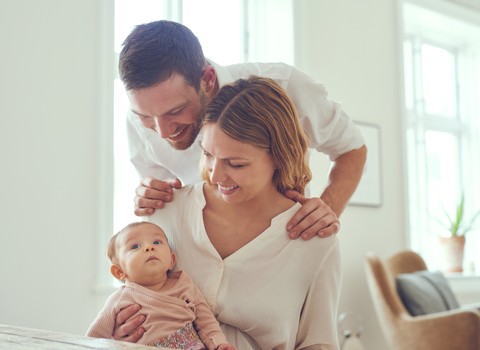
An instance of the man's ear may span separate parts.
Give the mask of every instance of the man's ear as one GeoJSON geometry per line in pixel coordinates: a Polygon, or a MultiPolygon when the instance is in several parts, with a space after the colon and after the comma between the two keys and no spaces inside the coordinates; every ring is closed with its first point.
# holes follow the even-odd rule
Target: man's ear
{"type": "Polygon", "coordinates": [[[111,266],[110,271],[113,276],[119,280],[124,281],[125,281],[126,277],[127,277],[119,265],[115,264],[114,264],[112,265],[111,266]]]}
{"type": "Polygon", "coordinates": [[[217,79],[215,70],[212,65],[207,65],[204,69],[202,77],[202,81],[204,84],[206,93],[211,93],[215,90],[216,86],[216,81],[217,79]]]}

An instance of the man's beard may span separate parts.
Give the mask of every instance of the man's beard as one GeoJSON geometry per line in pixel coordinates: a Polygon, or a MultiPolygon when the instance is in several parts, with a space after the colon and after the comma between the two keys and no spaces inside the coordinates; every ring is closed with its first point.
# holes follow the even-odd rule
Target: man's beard
{"type": "Polygon", "coordinates": [[[192,146],[198,135],[201,129],[203,121],[205,117],[207,111],[208,105],[208,99],[204,92],[201,89],[199,94],[200,100],[200,109],[199,114],[196,119],[195,123],[191,125],[191,132],[188,139],[185,141],[180,142],[175,144],[167,140],[172,147],[177,150],[185,150],[192,146]]]}

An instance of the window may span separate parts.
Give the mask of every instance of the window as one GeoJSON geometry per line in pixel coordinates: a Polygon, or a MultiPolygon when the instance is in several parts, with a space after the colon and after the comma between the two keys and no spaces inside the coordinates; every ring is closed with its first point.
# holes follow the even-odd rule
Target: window
{"type": "MultiPolygon", "coordinates": [[[[123,41],[135,25],[161,19],[167,19],[183,23],[191,29],[199,39],[206,57],[221,65],[225,65],[250,61],[281,61],[293,65],[293,35],[292,0],[200,0],[115,0],[115,52],[117,60],[123,41]]],[[[136,172],[129,160],[128,146],[125,130],[125,115],[129,108],[123,85],[118,77],[115,81],[114,114],[114,233],[130,222],[139,220],[133,213],[133,204],[134,190],[139,182],[136,172]]]]}
{"type": "MultiPolygon", "coordinates": [[[[404,46],[405,119],[410,245],[424,256],[430,268],[435,269],[441,268],[442,264],[437,249],[432,249],[437,243],[436,236],[447,233],[441,222],[445,220],[445,211],[452,212],[464,192],[467,216],[480,208],[480,110],[478,102],[480,98],[480,26],[470,23],[471,11],[469,17],[463,17],[461,10],[447,11],[456,17],[443,15],[444,7],[435,10],[405,2],[403,7],[404,23],[404,46]]],[[[480,257],[475,248],[480,246],[480,230],[477,228],[468,233],[464,264],[465,271],[480,273],[480,257]]],[[[476,23],[480,23],[480,13],[476,23]]]]}

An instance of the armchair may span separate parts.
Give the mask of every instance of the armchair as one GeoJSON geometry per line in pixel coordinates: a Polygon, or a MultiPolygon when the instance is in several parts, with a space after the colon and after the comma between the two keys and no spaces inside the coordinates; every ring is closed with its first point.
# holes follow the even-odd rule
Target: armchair
{"type": "Polygon", "coordinates": [[[366,255],[366,267],[367,281],[378,319],[381,325],[382,331],[391,349],[425,350],[480,350],[480,312],[475,309],[468,310],[458,309],[416,316],[411,316],[403,304],[396,287],[396,277],[401,274],[427,270],[427,266],[421,256],[411,251],[403,251],[392,256],[384,262],[372,253],[366,255]]]}

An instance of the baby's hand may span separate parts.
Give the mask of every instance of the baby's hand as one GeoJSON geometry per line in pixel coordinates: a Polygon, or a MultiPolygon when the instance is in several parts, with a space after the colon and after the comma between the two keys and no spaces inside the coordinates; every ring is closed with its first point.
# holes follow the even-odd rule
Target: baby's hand
{"type": "Polygon", "coordinates": [[[220,344],[217,348],[216,350],[236,350],[236,348],[232,345],[228,343],[223,343],[225,344],[220,344]]]}

